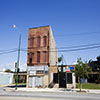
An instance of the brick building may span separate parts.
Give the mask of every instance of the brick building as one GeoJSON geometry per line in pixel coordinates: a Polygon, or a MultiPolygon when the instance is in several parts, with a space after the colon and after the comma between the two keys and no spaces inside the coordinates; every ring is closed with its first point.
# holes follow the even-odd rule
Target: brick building
{"type": "Polygon", "coordinates": [[[29,30],[28,41],[28,45],[27,62],[27,87],[48,87],[53,85],[53,73],[56,73],[57,71],[57,51],[56,46],[52,32],[52,31],[50,26],[43,26],[41,27],[30,28],[29,30]]]}

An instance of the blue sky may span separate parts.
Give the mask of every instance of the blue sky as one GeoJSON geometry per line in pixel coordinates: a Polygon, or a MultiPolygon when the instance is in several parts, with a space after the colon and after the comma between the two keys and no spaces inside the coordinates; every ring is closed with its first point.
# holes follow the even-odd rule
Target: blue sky
{"type": "MultiPolygon", "coordinates": [[[[10,49],[17,48],[18,46],[18,40],[19,32],[11,27],[15,23],[18,28],[19,29],[22,36],[21,44],[21,48],[27,48],[28,33],[28,29],[34,27],[42,26],[47,25],[51,25],[52,30],[53,32],[57,47],[66,47],[80,45],[96,43],[100,43],[100,0],[0,0],[0,50],[10,49]]],[[[66,64],[71,64],[74,62],[76,62],[78,57],[82,57],[83,60],[87,60],[91,59],[96,60],[96,58],[100,53],[100,47],[95,49],[74,52],[57,53],[59,57],[62,53],[63,54],[65,59],[66,59],[66,64]]],[[[0,56],[0,66],[9,66],[17,60],[17,52],[9,54],[1,55],[0,56]]],[[[27,61],[27,59],[26,52],[21,52],[20,63],[20,65],[24,67],[24,66],[27,61]]]]}

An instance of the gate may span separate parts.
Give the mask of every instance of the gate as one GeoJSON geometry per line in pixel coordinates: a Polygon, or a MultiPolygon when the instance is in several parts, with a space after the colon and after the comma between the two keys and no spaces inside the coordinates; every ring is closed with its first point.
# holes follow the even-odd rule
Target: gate
{"type": "Polygon", "coordinates": [[[60,73],[59,73],[58,77],[59,75],[59,88],[66,88],[66,73],[62,72],[60,73]]]}

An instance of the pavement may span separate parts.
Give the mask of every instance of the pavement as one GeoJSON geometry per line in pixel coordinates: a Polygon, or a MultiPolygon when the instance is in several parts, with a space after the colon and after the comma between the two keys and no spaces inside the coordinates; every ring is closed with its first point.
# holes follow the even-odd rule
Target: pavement
{"type": "MultiPolygon", "coordinates": [[[[80,90],[78,89],[71,89],[57,88],[30,88],[22,87],[18,87],[17,90],[15,90],[15,88],[6,87],[2,89],[5,91],[19,91],[22,92],[20,91],[25,92],[52,92],[57,93],[58,92],[71,93],[76,93],[80,90]]],[[[89,93],[100,94],[100,90],[94,89],[96,90],[90,89],[83,89],[81,90],[85,93],[89,93]]]]}

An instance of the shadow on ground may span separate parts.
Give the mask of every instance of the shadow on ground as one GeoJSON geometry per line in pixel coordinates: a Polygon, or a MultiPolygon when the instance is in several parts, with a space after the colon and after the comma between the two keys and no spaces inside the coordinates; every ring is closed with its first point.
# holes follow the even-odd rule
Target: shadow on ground
{"type": "MultiPolygon", "coordinates": [[[[16,86],[16,85],[12,85],[10,86],[6,86],[10,88],[15,88],[16,86]]],[[[26,85],[17,85],[18,88],[19,87],[26,87],[26,85]]]]}

